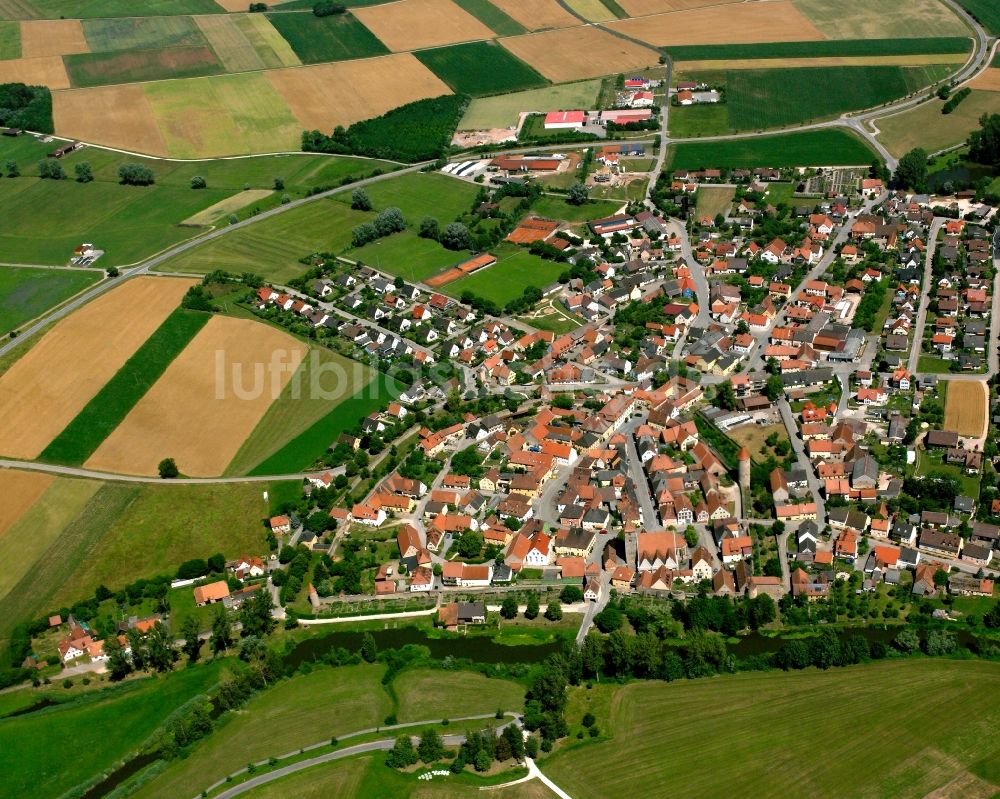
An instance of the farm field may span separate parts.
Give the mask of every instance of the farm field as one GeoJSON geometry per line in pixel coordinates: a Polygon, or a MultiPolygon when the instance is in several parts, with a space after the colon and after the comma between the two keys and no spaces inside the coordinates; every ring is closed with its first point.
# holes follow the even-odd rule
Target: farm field
{"type": "Polygon", "coordinates": [[[250,474],[266,476],[293,473],[309,467],[317,461],[336,440],[340,434],[356,426],[359,420],[373,411],[384,408],[390,401],[398,398],[404,387],[380,371],[370,383],[357,391],[354,395],[335,406],[324,416],[251,470],[250,474]]]}
{"type": "Polygon", "coordinates": [[[720,45],[671,45],[666,48],[675,62],[686,62],[703,60],[716,61],[737,61],[743,59],[773,59],[884,56],[919,56],[931,54],[963,55],[970,51],[972,42],[968,35],[944,37],[842,40],[739,43],[720,45]]]}
{"type": "MultiPolygon", "coordinates": [[[[6,566],[0,576],[0,606],[6,610],[4,602],[21,580],[33,569],[44,554],[56,542],[71,520],[77,517],[102,485],[99,481],[58,478],[53,479],[48,476],[33,472],[0,472],[0,482],[9,493],[5,494],[12,508],[21,508],[20,515],[0,535],[0,553],[6,566]],[[12,482],[8,474],[21,476],[12,482]]],[[[8,630],[0,624],[0,639],[8,630]]],[[[22,619],[8,618],[11,625],[22,619]]]]}
{"type": "Polygon", "coordinates": [[[376,58],[317,65],[305,68],[275,70],[264,73],[264,77],[274,87],[297,121],[294,146],[285,149],[299,149],[301,129],[330,132],[338,125],[347,126],[354,122],[376,117],[394,108],[417,100],[451,94],[451,90],[409,52],[376,58]],[[372,85],[384,87],[382,91],[370,91],[372,85]]]}
{"type": "MultiPolygon", "coordinates": [[[[409,225],[416,227],[424,216],[435,216],[443,227],[460,215],[470,210],[478,192],[478,186],[440,173],[411,173],[365,187],[372,204],[374,212],[390,207],[400,208],[409,225]]],[[[346,192],[334,197],[335,202],[346,204],[350,203],[350,193],[346,192]]]]}
{"type": "Polygon", "coordinates": [[[55,796],[63,794],[82,781],[112,768],[116,762],[135,750],[176,708],[211,687],[218,679],[221,663],[214,663],[160,677],[143,679],[91,695],[44,712],[0,721],[0,731],[5,743],[0,749],[0,766],[6,775],[5,784],[13,797],[33,794],[55,796]],[[50,747],[79,750],[74,756],[75,768],[67,769],[44,754],[50,747]]]}
{"type": "Polygon", "coordinates": [[[7,500],[0,508],[0,542],[4,535],[49,487],[53,481],[53,477],[42,473],[15,471],[3,468],[0,472],[0,492],[7,500]]]}
{"type": "MultiPolygon", "coordinates": [[[[725,44],[765,41],[774,42],[816,40],[827,38],[790,0],[776,0],[763,4],[751,4],[741,3],[709,8],[699,8],[607,23],[608,28],[657,46],[725,44]]],[[[939,31],[933,35],[945,35],[939,31]]]]}
{"type": "Polygon", "coordinates": [[[390,699],[380,682],[384,667],[380,665],[359,665],[334,669],[325,668],[284,681],[252,699],[246,708],[194,749],[189,757],[175,762],[133,795],[138,799],[171,798],[195,792],[251,761],[284,754],[338,735],[379,725],[391,710],[390,699]]]}
{"type": "Polygon", "coordinates": [[[506,36],[519,35],[526,32],[526,28],[506,14],[489,0],[453,0],[455,4],[475,17],[500,36],[506,36]]]}
{"type": "Polygon", "coordinates": [[[555,0],[491,0],[491,2],[530,31],[559,28],[574,27],[581,25],[579,20],[560,6],[555,0]]]}
{"type": "Polygon", "coordinates": [[[786,796],[788,784],[798,784],[815,797],[868,796],[922,797],[969,771],[980,772],[997,755],[1000,745],[985,732],[1000,722],[1000,711],[989,706],[973,720],[958,713],[924,713],[927,706],[960,707],[1000,682],[1000,675],[990,663],[929,659],[890,662],[826,671],[735,675],[712,680],[635,684],[618,690],[611,704],[611,741],[569,747],[542,762],[543,771],[570,794],[612,799],[634,795],[635,784],[655,784],[663,794],[682,793],[693,798],[717,796],[738,780],[743,791],[756,797],[786,796]],[[708,740],[718,753],[733,753],[738,734],[731,724],[734,712],[765,734],[739,740],[739,757],[719,757],[711,770],[696,766],[708,740]],[[823,725],[803,725],[794,720],[821,697],[838,695],[836,710],[825,709],[823,725]],[[748,770],[742,764],[781,753],[771,768],[748,770]],[[687,721],[666,730],[656,720],[668,712],[687,721]],[[665,771],[657,755],[669,745],[676,767],[665,771]],[[904,699],[918,690],[924,701],[913,705],[904,699]],[[869,767],[860,771],[852,766],[862,757],[869,767]]]}
{"type": "Polygon", "coordinates": [[[765,166],[775,167],[819,165],[866,165],[871,163],[874,153],[859,139],[841,130],[820,130],[748,138],[721,142],[693,142],[674,145],[672,153],[668,155],[666,169],[735,168],[765,166]]]}
{"type": "Polygon", "coordinates": [[[0,267],[0,335],[4,335],[99,281],[103,274],[96,270],[56,270],[15,267],[0,267]]]}
{"type": "Polygon", "coordinates": [[[459,671],[450,672],[442,682],[442,671],[429,669],[411,669],[403,672],[393,681],[393,688],[399,700],[400,710],[397,716],[400,723],[441,718],[468,716],[492,713],[498,709],[518,711],[524,706],[524,687],[508,680],[488,678],[475,672],[459,671]]]}
{"type": "Polygon", "coordinates": [[[449,283],[442,287],[442,292],[458,298],[465,291],[470,291],[474,294],[502,305],[520,296],[526,287],[531,286],[541,289],[555,281],[566,268],[565,264],[544,260],[524,250],[498,248],[495,253],[499,260],[495,265],[449,283]]]}
{"type": "MultiPolygon", "coordinates": [[[[311,349],[290,382],[285,387],[280,396],[271,406],[240,448],[226,470],[227,474],[245,474],[333,411],[335,407],[366,387],[374,378],[375,372],[367,365],[344,357],[328,349],[317,347],[311,349]]],[[[290,471],[309,464],[304,463],[290,471]]]]}
{"type": "Polygon", "coordinates": [[[959,0],[960,5],[962,6],[980,22],[991,34],[996,35],[1000,34],[1000,8],[991,0],[959,0]]]}
{"type": "Polygon", "coordinates": [[[202,210],[185,220],[182,224],[198,226],[211,226],[221,222],[223,218],[242,209],[272,196],[274,192],[267,189],[247,189],[230,196],[202,210]]]}
{"type": "Polygon", "coordinates": [[[278,32],[289,44],[303,64],[362,58],[387,53],[387,48],[350,13],[319,17],[312,14],[299,14],[278,13],[266,16],[278,32]]]}
{"type": "MultiPolygon", "coordinates": [[[[56,131],[60,136],[92,142],[133,152],[139,152],[157,156],[167,156],[167,146],[143,87],[136,84],[57,91],[53,95],[53,117],[56,131]]],[[[51,88],[60,88],[47,80],[43,82],[51,88]]],[[[0,62],[0,78],[10,80],[4,76],[0,62]]],[[[60,59],[59,66],[65,77],[65,70],[60,59]]],[[[69,86],[68,75],[63,86],[69,86]]]]}
{"type": "Polygon", "coordinates": [[[171,363],[156,382],[86,462],[87,468],[113,472],[154,475],[161,458],[174,457],[181,472],[190,476],[215,476],[221,474],[274,400],[276,400],[305,355],[306,347],[285,333],[255,321],[214,316],[171,363]]]}
{"type": "Polygon", "coordinates": [[[461,42],[493,38],[493,32],[475,17],[448,0],[399,0],[383,5],[356,8],[353,14],[393,52],[416,50],[461,42]]]}
{"type": "Polygon", "coordinates": [[[56,56],[27,59],[22,58],[12,60],[0,61],[0,82],[7,83],[21,82],[30,85],[44,85],[54,90],[69,88],[70,82],[61,57],[56,56]]]}
{"type": "MultiPolygon", "coordinates": [[[[555,82],[566,82],[643,68],[657,63],[657,52],[593,27],[585,26],[501,39],[500,43],[547,78],[555,82]]],[[[622,23],[608,23],[610,27],[622,23]]]]}
{"type": "Polygon", "coordinates": [[[961,436],[965,436],[978,438],[986,433],[987,409],[988,408],[986,384],[978,381],[953,381],[948,390],[945,408],[945,416],[942,429],[956,432],[961,436]]]}
{"type": "Polygon", "coordinates": [[[775,68],[840,67],[890,66],[909,67],[931,65],[948,65],[955,69],[966,61],[965,53],[951,54],[897,55],[843,56],[790,57],[784,58],[758,57],[741,59],[676,61],[677,72],[689,73],[705,70],[709,71],[728,70],[757,70],[775,68]]]}
{"type": "MultiPolygon", "coordinates": [[[[226,58],[226,48],[221,48],[212,37],[204,23],[207,19],[231,19],[242,34],[253,47],[265,68],[288,66],[295,66],[301,63],[288,43],[270,23],[265,15],[256,13],[224,17],[198,17],[199,24],[224,62],[226,58]]],[[[242,45],[236,44],[241,51],[242,45]]]]}
{"type": "Polygon", "coordinates": [[[629,16],[635,17],[661,13],[671,11],[681,11],[708,5],[723,5],[734,2],[738,2],[739,0],[698,0],[618,0],[618,4],[624,9],[629,16]]]}
{"type": "Polygon", "coordinates": [[[699,186],[696,196],[696,210],[699,216],[708,216],[714,218],[717,214],[728,215],[735,195],[735,189],[726,187],[699,186]]]}
{"type": "Polygon", "coordinates": [[[968,84],[970,88],[979,89],[986,91],[1000,91],[1000,68],[992,67],[983,72],[968,84]]]}
{"type": "Polygon", "coordinates": [[[1000,93],[974,90],[949,116],[940,113],[944,102],[936,99],[905,112],[874,120],[879,130],[878,138],[891,153],[898,157],[916,147],[923,147],[930,153],[965,141],[971,132],[979,128],[979,119],[983,114],[1000,113],[1000,93]]]}
{"type": "Polygon", "coordinates": [[[616,19],[616,15],[600,0],[568,0],[568,4],[579,14],[583,16],[588,20],[592,22],[604,22],[616,19]]]}
{"type": "Polygon", "coordinates": [[[947,6],[935,0],[914,0],[904,5],[897,4],[890,0],[846,0],[834,7],[820,0],[794,0],[795,7],[828,38],[851,40],[873,38],[912,38],[969,35],[969,29],[947,6]]]}
{"type": "Polygon", "coordinates": [[[951,71],[950,67],[938,65],[906,68],[893,66],[784,68],[726,71],[727,103],[730,125],[735,130],[767,129],[836,116],[847,110],[877,106],[906,95],[943,78],[951,71]],[[824,92],[815,91],[817,86],[824,86],[824,92]]]}
{"type": "Polygon", "coordinates": [[[519,112],[524,110],[537,111],[545,110],[589,109],[593,107],[601,87],[601,80],[588,80],[484,98],[473,99],[459,125],[459,130],[474,130],[511,127],[516,125],[519,112]]]}
{"type": "Polygon", "coordinates": [[[208,43],[200,28],[199,19],[188,16],[146,16],[118,19],[89,19],[82,22],[83,33],[92,52],[158,49],[173,47],[204,45],[208,43]]]}
{"type": "Polygon", "coordinates": [[[114,51],[66,56],[63,61],[73,87],[90,87],[129,82],[139,82],[186,78],[222,74],[225,70],[213,51],[206,44],[197,46],[129,51],[114,51]]]}
{"type": "Polygon", "coordinates": [[[67,19],[63,20],[42,20],[22,22],[20,27],[21,53],[22,58],[36,58],[88,52],[89,47],[79,20],[67,19]]]}
{"type": "Polygon", "coordinates": [[[21,56],[20,23],[11,21],[0,21],[0,60],[13,59],[19,59],[21,56]]]}
{"type": "Polygon", "coordinates": [[[122,367],[101,389],[71,422],[46,448],[39,457],[45,461],[77,466],[85,462],[128,414],[180,353],[210,319],[210,314],[178,308],[152,334],[122,367]]]}
{"type": "MultiPolygon", "coordinates": [[[[26,8],[35,12],[34,17],[55,18],[91,18],[130,17],[135,15],[135,5],[133,0],[19,0],[26,8]]],[[[223,13],[223,8],[211,0],[143,0],[143,11],[148,16],[223,13]]]]}
{"type": "Polygon", "coordinates": [[[505,49],[492,42],[477,42],[424,51],[415,54],[418,59],[456,92],[477,96],[546,85],[547,81],[531,68],[513,56],[505,49]]]}
{"type": "Polygon", "coordinates": [[[7,422],[0,431],[0,453],[10,457],[33,459],[79,412],[177,306],[183,294],[194,281],[172,278],[139,277],[128,281],[61,320],[33,347],[0,378],[0,413],[7,422]],[[92,357],[96,350],[103,354],[98,360],[92,357]],[[85,362],[87,369],[78,368],[85,362]]]}

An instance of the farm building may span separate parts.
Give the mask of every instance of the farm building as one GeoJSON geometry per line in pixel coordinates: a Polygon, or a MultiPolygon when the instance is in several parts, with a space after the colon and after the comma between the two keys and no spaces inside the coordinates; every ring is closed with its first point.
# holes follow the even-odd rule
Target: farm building
{"type": "Polygon", "coordinates": [[[544,120],[544,127],[547,130],[560,129],[572,129],[583,126],[586,122],[586,113],[583,111],[557,111],[547,113],[544,120]]]}
{"type": "Polygon", "coordinates": [[[623,125],[626,124],[648,121],[652,119],[652,111],[649,109],[631,109],[627,110],[610,110],[602,111],[600,117],[600,125],[615,124],[623,125]]]}
{"type": "Polygon", "coordinates": [[[517,156],[499,156],[491,161],[490,167],[509,172],[545,172],[558,170],[563,161],[562,157],[553,157],[549,158],[517,156]]]}

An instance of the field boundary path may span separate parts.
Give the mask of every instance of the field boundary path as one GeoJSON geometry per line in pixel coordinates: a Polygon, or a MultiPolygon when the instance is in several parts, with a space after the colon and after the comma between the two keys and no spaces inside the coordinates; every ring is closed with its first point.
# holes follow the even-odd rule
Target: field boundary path
{"type": "MultiPolygon", "coordinates": [[[[355,745],[294,763],[248,780],[216,795],[213,799],[230,799],[260,786],[313,766],[363,753],[390,750],[395,742],[395,737],[355,745]]],[[[365,729],[340,736],[339,740],[383,732],[396,731],[420,726],[441,724],[440,718],[365,729]]],[[[214,783],[193,798],[200,796],[226,784],[227,780],[247,773],[247,769],[243,768],[214,783]]],[[[330,738],[320,742],[280,756],[279,761],[307,751],[322,748],[330,744],[330,738]]],[[[479,721],[497,718],[495,714],[481,714],[452,719],[451,722],[479,721]]],[[[465,742],[465,734],[443,735],[442,740],[445,745],[460,745],[465,742]]],[[[523,726],[519,714],[508,711],[503,714],[512,719],[507,725],[523,726]]],[[[265,766],[269,764],[269,760],[261,760],[252,765],[265,766]]]]}
{"type": "Polygon", "coordinates": [[[148,476],[121,474],[39,462],[4,459],[0,459],[0,469],[28,470],[49,473],[61,476],[95,479],[104,481],[177,485],[272,482],[280,481],[302,480],[328,473],[335,476],[344,472],[345,467],[341,466],[317,471],[281,475],[190,478],[181,477],[170,479],[148,476]]]}

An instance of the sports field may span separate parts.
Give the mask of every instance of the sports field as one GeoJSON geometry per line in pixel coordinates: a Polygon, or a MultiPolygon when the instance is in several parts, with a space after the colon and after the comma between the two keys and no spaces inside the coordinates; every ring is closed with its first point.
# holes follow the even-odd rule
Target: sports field
{"type": "Polygon", "coordinates": [[[599,720],[602,732],[609,731],[613,740],[570,747],[540,762],[543,771],[570,795],[614,799],[634,796],[637,791],[697,798],[723,796],[737,783],[745,796],[786,797],[789,784],[812,797],[922,797],[964,775],[996,775],[994,763],[1000,744],[990,732],[1000,723],[1000,709],[976,699],[1000,686],[1000,673],[991,662],[912,659],[824,671],[753,673],[674,683],[636,683],[617,690],[611,703],[610,719],[599,720]],[[952,710],[973,704],[981,709],[973,716],[952,710]],[[669,751],[671,768],[663,768],[663,752],[669,751]],[[681,724],[663,724],[665,717],[685,720],[681,724]],[[747,763],[768,763],[767,768],[746,768],[747,763]],[[747,726],[733,724],[734,717],[743,720],[747,726]]]}
{"type": "Polygon", "coordinates": [[[194,280],[140,277],[128,281],[60,321],[0,378],[0,414],[6,422],[0,429],[0,452],[5,456],[29,459],[36,458],[47,445],[78,413],[178,305],[183,294],[194,280]],[[95,352],[101,352],[101,358],[92,357],[95,352]]]}
{"type": "MultiPolygon", "coordinates": [[[[241,446],[226,470],[227,474],[246,474],[333,411],[340,404],[369,385],[375,376],[375,371],[361,362],[348,359],[329,349],[318,347],[311,349],[295,374],[241,446]]],[[[292,467],[290,471],[295,471],[309,465],[307,460],[292,467]]]]}
{"type": "Polygon", "coordinates": [[[822,32],[827,39],[910,38],[969,35],[969,29],[945,4],[934,0],[912,0],[902,5],[892,0],[844,0],[834,6],[822,0],[794,0],[795,7],[822,32]]]}
{"type": "Polygon", "coordinates": [[[1000,113],[1000,92],[974,90],[948,116],[940,113],[944,102],[936,99],[905,112],[874,120],[879,130],[878,138],[891,153],[898,157],[916,147],[921,147],[931,152],[964,142],[972,131],[980,128],[979,119],[984,114],[1000,113]]]}
{"type": "Polygon", "coordinates": [[[413,228],[375,241],[361,248],[348,250],[346,256],[361,263],[375,267],[381,271],[400,276],[409,281],[422,281],[443,270],[469,258],[471,254],[468,250],[457,251],[447,250],[434,240],[420,238],[413,228]]]}
{"type": "Polygon", "coordinates": [[[952,381],[948,387],[943,428],[945,430],[956,432],[961,436],[980,437],[986,434],[988,395],[985,383],[978,381],[952,381]]]}
{"type": "Polygon", "coordinates": [[[383,665],[359,665],[334,669],[324,668],[283,682],[255,697],[229,722],[195,749],[189,757],[176,761],[133,795],[138,799],[164,799],[196,793],[227,774],[245,766],[247,762],[285,754],[348,732],[378,726],[392,709],[389,698],[380,682],[384,669],[383,665]]]}
{"type": "Polygon", "coordinates": [[[594,77],[651,66],[657,63],[658,57],[656,51],[617,37],[597,28],[585,26],[501,39],[501,44],[553,82],[565,82],[594,77]]]}
{"type": "Polygon", "coordinates": [[[316,63],[361,58],[388,53],[386,47],[350,13],[319,17],[312,14],[298,14],[280,13],[268,15],[268,19],[278,32],[289,44],[302,63],[316,63]]]}
{"type": "Polygon", "coordinates": [[[517,124],[518,114],[523,111],[590,109],[594,106],[601,87],[601,80],[586,80],[490,97],[473,99],[459,125],[459,130],[476,130],[513,127],[517,124]]]}
{"type": "Polygon", "coordinates": [[[492,42],[476,42],[417,52],[416,57],[456,92],[474,96],[500,93],[544,85],[548,82],[533,69],[513,56],[510,52],[492,42]]]}
{"type": "Polygon", "coordinates": [[[476,18],[449,0],[399,0],[381,5],[357,8],[352,13],[393,52],[414,50],[462,42],[494,38],[493,32],[476,18]]]}
{"type": "Polygon", "coordinates": [[[51,475],[33,472],[14,471],[3,468],[0,472],[0,493],[5,500],[0,506],[0,539],[46,490],[54,479],[51,475]]]}
{"type": "Polygon", "coordinates": [[[338,125],[347,126],[354,122],[375,117],[399,106],[422,99],[450,94],[451,90],[411,54],[403,53],[376,58],[317,65],[305,68],[273,70],[263,74],[290,110],[296,122],[294,146],[286,149],[299,149],[301,129],[330,132],[338,125]],[[371,86],[380,86],[380,91],[372,91],[371,86]]]}
{"type": "Polygon", "coordinates": [[[607,23],[608,28],[657,46],[699,44],[721,44],[769,41],[773,42],[819,40],[827,37],[789,0],[774,0],[766,3],[741,3],[662,14],[607,23]]]}
{"type": "Polygon", "coordinates": [[[87,468],[113,472],[155,475],[159,461],[173,456],[182,474],[193,476],[213,476],[221,474],[295,372],[307,348],[292,337],[269,326],[253,321],[216,316],[200,331],[86,462],[87,468]]]}
{"type": "Polygon", "coordinates": [[[554,0],[491,0],[495,5],[530,31],[559,28],[576,27],[581,24],[579,20],[563,8],[554,0]]]}
{"type": "Polygon", "coordinates": [[[756,136],[722,142],[692,142],[673,145],[665,169],[739,168],[823,165],[866,165],[871,163],[874,154],[859,138],[840,130],[820,130],[767,136],[756,136]]]}
{"type": "Polygon", "coordinates": [[[447,284],[442,288],[442,292],[458,298],[465,291],[470,291],[479,296],[493,301],[501,306],[521,295],[526,287],[531,286],[541,289],[555,281],[562,272],[566,270],[566,265],[542,259],[524,250],[515,249],[508,251],[499,250],[496,252],[499,262],[493,266],[447,284]]]}
{"type": "Polygon", "coordinates": [[[0,267],[0,335],[4,335],[95,283],[101,278],[101,272],[94,270],[56,270],[13,267],[0,267]]]}

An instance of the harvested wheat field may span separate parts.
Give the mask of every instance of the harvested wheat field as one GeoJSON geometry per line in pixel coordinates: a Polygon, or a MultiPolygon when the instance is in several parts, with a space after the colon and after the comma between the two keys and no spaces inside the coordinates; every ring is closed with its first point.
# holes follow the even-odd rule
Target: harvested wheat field
{"type": "Polygon", "coordinates": [[[378,116],[396,107],[421,99],[451,94],[451,89],[410,53],[271,71],[263,73],[291,110],[303,129],[331,132],[335,127],[378,116]],[[379,91],[373,91],[371,86],[379,86],[379,91]]]}
{"type": "Polygon", "coordinates": [[[962,436],[979,438],[985,434],[987,417],[987,393],[985,383],[981,381],[951,381],[948,386],[943,429],[955,432],[962,436]]]}
{"type": "Polygon", "coordinates": [[[204,226],[211,225],[222,218],[251,204],[259,201],[273,194],[273,190],[265,189],[247,189],[219,201],[184,220],[181,224],[188,225],[204,226]]]}
{"type": "Polygon", "coordinates": [[[44,20],[22,21],[20,25],[22,54],[22,58],[30,58],[85,53],[91,52],[80,20],[70,19],[44,20]]]}
{"type": "Polygon", "coordinates": [[[581,22],[557,3],[556,0],[492,0],[492,4],[498,7],[509,16],[531,31],[579,26],[581,22]]]}
{"type": "Polygon", "coordinates": [[[798,9],[790,0],[776,0],[766,3],[743,3],[656,15],[608,23],[608,28],[657,46],[819,40],[826,38],[798,9]]]}
{"type": "Polygon", "coordinates": [[[1000,68],[993,67],[986,70],[967,84],[970,88],[988,91],[1000,91],[1000,68]]]}
{"type": "Polygon", "coordinates": [[[0,378],[0,416],[5,422],[0,428],[0,455],[33,460],[68,424],[178,305],[183,295],[196,281],[187,279],[140,277],[128,281],[83,307],[59,322],[0,378]]]}
{"type": "Polygon", "coordinates": [[[391,50],[397,52],[427,48],[467,41],[491,39],[496,35],[481,22],[449,0],[400,0],[382,5],[352,8],[353,15],[391,50]]]}
{"type": "Polygon", "coordinates": [[[586,26],[501,39],[501,44],[553,82],[564,82],[606,75],[656,65],[659,55],[652,50],[614,36],[596,28],[586,26]]]}
{"type": "Polygon", "coordinates": [[[689,10],[709,6],[725,5],[736,2],[740,2],[744,0],[618,0],[618,4],[625,10],[630,17],[635,17],[677,11],[689,10]]]}
{"type": "Polygon", "coordinates": [[[249,3],[243,0],[214,0],[214,2],[228,12],[247,12],[249,3]]]}
{"type": "Polygon", "coordinates": [[[236,17],[221,15],[202,15],[194,18],[197,25],[228,72],[248,71],[262,69],[266,66],[252,45],[236,23],[236,17]]]}
{"type": "Polygon", "coordinates": [[[54,476],[38,472],[16,471],[3,468],[0,472],[0,497],[4,498],[0,505],[0,537],[32,506],[54,480],[54,476]]]}
{"type": "Polygon", "coordinates": [[[182,473],[191,476],[215,476],[221,474],[290,379],[308,350],[305,345],[283,332],[258,322],[227,317],[213,317],[85,464],[89,468],[113,472],[154,475],[162,458],[173,457],[182,473]],[[272,369],[272,357],[279,355],[283,358],[272,369]]]}
{"type": "Polygon", "coordinates": [[[0,60],[0,83],[23,83],[31,85],[44,85],[51,89],[65,89],[71,85],[61,57],[57,56],[39,57],[41,58],[0,60]]]}
{"type": "Polygon", "coordinates": [[[167,156],[167,147],[141,84],[110,86],[68,90],[53,93],[53,113],[56,132],[60,135],[135,152],[161,156],[167,156]]]}

